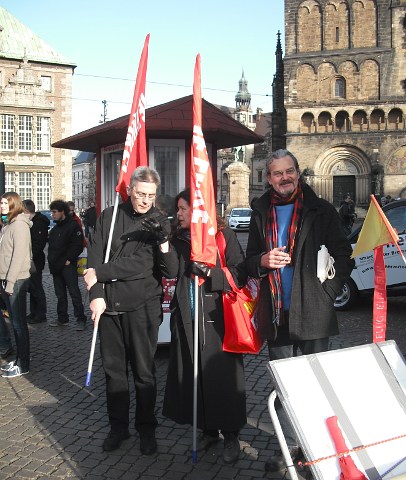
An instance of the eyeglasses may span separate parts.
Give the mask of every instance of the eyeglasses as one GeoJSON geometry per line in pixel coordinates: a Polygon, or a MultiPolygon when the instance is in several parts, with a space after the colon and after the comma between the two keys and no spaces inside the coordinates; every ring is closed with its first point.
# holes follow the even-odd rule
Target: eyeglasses
{"type": "Polygon", "coordinates": [[[138,199],[143,200],[151,200],[151,201],[155,199],[156,198],[156,194],[148,194],[140,192],[134,192],[134,196],[138,199]]]}
{"type": "Polygon", "coordinates": [[[285,173],[287,176],[291,176],[295,174],[296,173],[296,169],[292,167],[284,171],[275,171],[269,172],[269,175],[272,176],[279,178],[281,178],[285,173]]]}

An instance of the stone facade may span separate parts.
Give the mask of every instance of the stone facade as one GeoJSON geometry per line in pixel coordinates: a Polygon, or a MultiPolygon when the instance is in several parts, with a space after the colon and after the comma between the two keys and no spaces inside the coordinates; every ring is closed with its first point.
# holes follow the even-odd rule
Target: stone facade
{"type": "Polygon", "coordinates": [[[18,192],[24,198],[32,198],[38,209],[48,209],[50,201],[56,198],[71,199],[72,193],[71,171],[72,163],[71,151],[51,148],[51,144],[58,139],[69,136],[71,132],[71,117],[72,77],[75,66],[62,57],[4,9],[0,7],[0,20],[2,28],[0,35],[0,160],[5,166],[5,189],[18,192]]]}
{"type": "Polygon", "coordinates": [[[309,181],[319,195],[338,205],[344,193],[350,192],[359,206],[368,206],[370,193],[390,195],[394,197],[406,197],[406,151],[405,128],[406,102],[405,96],[406,70],[406,2],[401,0],[285,0],[285,19],[284,96],[287,115],[287,148],[295,154],[309,181]]]}

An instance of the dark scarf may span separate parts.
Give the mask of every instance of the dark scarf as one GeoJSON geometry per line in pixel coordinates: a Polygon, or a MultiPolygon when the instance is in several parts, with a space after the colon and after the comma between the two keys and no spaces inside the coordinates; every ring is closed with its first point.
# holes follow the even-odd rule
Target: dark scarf
{"type": "MultiPolygon", "coordinates": [[[[266,244],[269,248],[269,251],[277,246],[277,240],[278,228],[276,211],[275,206],[294,204],[291,220],[288,231],[288,239],[285,252],[289,254],[293,261],[294,250],[295,246],[297,233],[303,206],[303,193],[300,181],[297,187],[290,197],[282,197],[273,190],[271,192],[271,205],[268,213],[268,217],[266,229],[266,244]],[[272,228],[272,235],[268,234],[272,228]]],[[[283,314],[281,273],[279,269],[272,269],[268,275],[275,306],[275,321],[277,325],[282,325],[284,322],[283,314]]]]}

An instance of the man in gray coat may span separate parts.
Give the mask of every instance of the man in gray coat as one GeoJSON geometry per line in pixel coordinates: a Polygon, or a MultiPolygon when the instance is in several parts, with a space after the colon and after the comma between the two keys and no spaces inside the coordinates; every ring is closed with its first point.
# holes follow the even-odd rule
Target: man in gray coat
{"type": "MultiPolygon", "coordinates": [[[[257,315],[260,335],[267,340],[270,361],[295,356],[299,350],[304,354],[318,353],[328,350],[330,336],[338,334],[338,324],[333,302],[351,273],[355,262],[350,258],[352,249],[343,231],[338,213],[332,204],[318,197],[308,185],[302,182],[298,163],[293,154],[286,150],[277,150],[270,155],[266,165],[269,188],[253,205],[247,249],[246,267],[249,275],[260,279],[260,292],[257,307],[257,315]],[[329,253],[334,259],[335,277],[321,282],[317,276],[317,266],[318,252],[322,245],[326,246],[329,253]]],[[[302,456],[293,429],[278,399],[276,408],[293,461],[302,456]]],[[[267,471],[278,471],[286,466],[280,452],[268,460],[264,466],[267,471]]]]}

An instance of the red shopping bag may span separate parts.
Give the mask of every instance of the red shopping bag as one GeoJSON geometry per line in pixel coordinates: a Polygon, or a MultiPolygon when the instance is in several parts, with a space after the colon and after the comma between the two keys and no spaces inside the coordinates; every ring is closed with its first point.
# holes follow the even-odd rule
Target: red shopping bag
{"type": "MultiPolygon", "coordinates": [[[[240,289],[236,285],[231,273],[225,264],[225,253],[226,243],[223,235],[220,231],[217,236],[217,243],[219,251],[220,261],[223,270],[232,290],[223,293],[223,305],[225,332],[223,340],[223,351],[235,353],[244,353],[257,354],[260,350],[262,346],[262,341],[259,337],[255,322],[255,318],[256,296],[254,292],[255,288],[250,288],[246,286],[240,289]]],[[[255,283],[256,279],[251,279],[250,282],[255,283]]]]}

